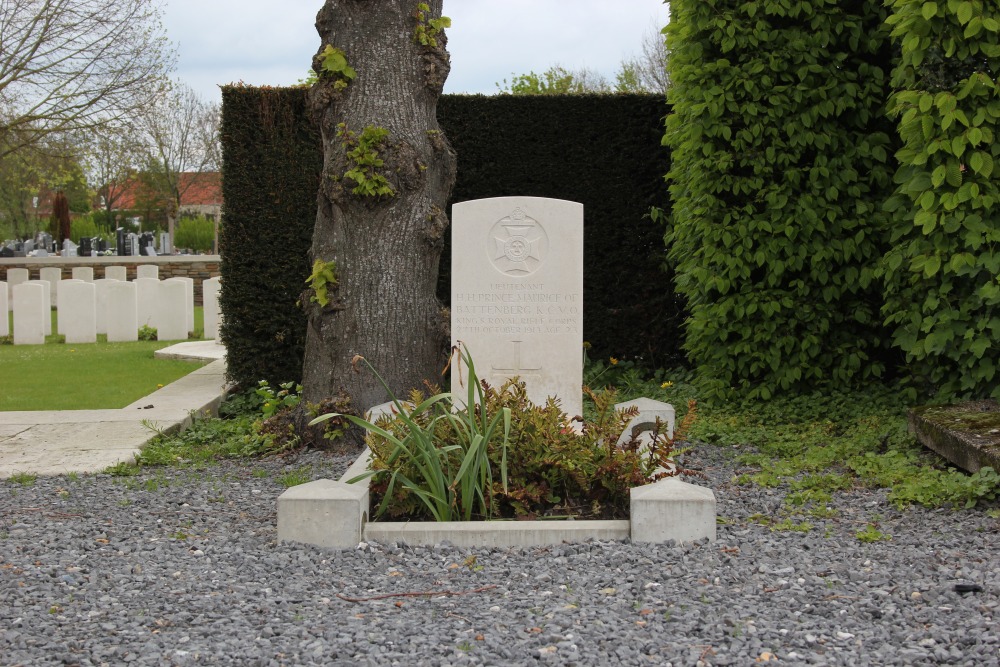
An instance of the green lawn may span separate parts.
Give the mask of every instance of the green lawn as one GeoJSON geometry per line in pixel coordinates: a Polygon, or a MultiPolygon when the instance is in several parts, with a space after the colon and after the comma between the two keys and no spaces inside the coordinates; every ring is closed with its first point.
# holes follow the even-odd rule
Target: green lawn
{"type": "MultiPolygon", "coordinates": [[[[131,343],[107,343],[102,334],[96,344],[60,344],[61,336],[55,335],[47,338],[47,344],[22,346],[0,345],[0,411],[39,410],[110,409],[123,407],[198,368],[203,364],[181,361],[153,359],[153,352],[177,342],[142,341],[131,343]]],[[[196,333],[203,330],[202,308],[196,308],[195,319],[196,333]]],[[[55,310],[52,321],[55,327],[55,310]]]]}

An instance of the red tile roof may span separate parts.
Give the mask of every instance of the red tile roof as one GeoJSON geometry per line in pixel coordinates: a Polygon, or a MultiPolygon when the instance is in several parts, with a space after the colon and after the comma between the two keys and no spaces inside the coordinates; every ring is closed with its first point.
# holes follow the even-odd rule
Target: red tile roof
{"type": "MultiPolygon", "coordinates": [[[[221,206],[222,202],[221,185],[221,172],[184,172],[179,175],[179,189],[181,193],[180,207],[195,206],[221,206]]],[[[133,180],[121,185],[123,191],[114,204],[115,210],[124,210],[136,208],[138,199],[143,195],[144,184],[138,180],[133,180]]],[[[118,190],[118,185],[111,184],[112,193],[118,190]]]]}

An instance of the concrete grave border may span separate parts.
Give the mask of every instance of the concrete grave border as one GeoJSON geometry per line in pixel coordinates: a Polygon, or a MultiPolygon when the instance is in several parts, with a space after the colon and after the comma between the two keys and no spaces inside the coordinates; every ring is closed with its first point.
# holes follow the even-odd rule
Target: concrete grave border
{"type": "MultiPolygon", "coordinates": [[[[716,540],[716,499],[712,490],[671,477],[632,490],[629,520],[424,522],[369,522],[370,499],[368,480],[350,485],[346,482],[367,470],[370,452],[366,449],[337,481],[322,479],[289,488],[278,497],[278,542],[295,542],[340,549],[354,548],[363,541],[404,542],[410,545],[432,545],[445,541],[459,547],[491,547],[532,546],[584,541],[589,539],[660,543],[668,541],[687,542],[708,538],[711,542],[716,540]]],[[[675,410],[668,404],[649,398],[616,405],[617,410],[637,404],[641,412],[625,429],[646,428],[658,417],[666,419],[672,434],[675,410]]],[[[387,403],[371,409],[369,419],[375,419],[393,404],[387,403]]]]}

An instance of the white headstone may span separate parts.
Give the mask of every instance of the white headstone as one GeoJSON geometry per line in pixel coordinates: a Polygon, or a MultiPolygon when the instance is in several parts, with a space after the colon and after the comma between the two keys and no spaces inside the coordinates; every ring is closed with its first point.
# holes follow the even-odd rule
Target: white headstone
{"type": "Polygon", "coordinates": [[[121,281],[127,281],[127,274],[126,267],[122,266],[106,266],[104,274],[105,278],[121,281]]]}
{"type": "Polygon", "coordinates": [[[173,253],[173,251],[170,234],[166,232],[161,232],[159,236],[160,241],[159,254],[164,255],[168,255],[173,253]]]}
{"type": "Polygon", "coordinates": [[[86,282],[93,282],[94,278],[94,271],[92,267],[74,267],[72,270],[72,278],[75,280],[82,280],[86,282]]]}
{"type": "Polygon", "coordinates": [[[123,281],[109,281],[107,285],[107,317],[106,322],[108,342],[132,342],[138,340],[136,287],[134,283],[123,281]]]}
{"type": "Polygon", "coordinates": [[[171,279],[160,282],[159,307],[155,313],[154,324],[158,334],[158,340],[186,340],[188,337],[187,318],[186,314],[188,301],[186,284],[182,281],[171,279]]]}
{"type": "Polygon", "coordinates": [[[65,280],[60,282],[60,295],[63,301],[63,305],[58,311],[59,332],[64,334],[66,343],[96,343],[96,288],[93,283],[80,280],[65,280]]]}
{"type": "Polygon", "coordinates": [[[96,290],[96,329],[98,334],[107,334],[108,290],[108,285],[118,281],[111,279],[102,279],[93,280],[96,290]]]}
{"type": "Polygon", "coordinates": [[[563,410],[571,417],[582,413],[583,235],[583,204],[561,200],[530,197],[502,197],[457,203],[452,208],[452,288],[451,319],[452,344],[462,341],[472,356],[478,376],[496,387],[515,375],[525,382],[529,399],[543,405],[548,397],[557,397],[563,410]]]}
{"type": "Polygon", "coordinates": [[[47,314],[43,324],[44,330],[46,336],[52,334],[51,310],[51,285],[48,281],[42,280],[29,280],[26,284],[37,284],[45,287],[43,298],[44,308],[47,314]]]}
{"type": "Polygon", "coordinates": [[[40,269],[40,279],[49,282],[50,286],[50,302],[52,306],[58,308],[58,285],[62,278],[62,269],[57,267],[44,267],[40,269]]]}
{"type": "Polygon", "coordinates": [[[9,316],[8,318],[9,309],[8,286],[6,282],[0,282],[0,336],[5,336],[10,335],[9,326],[9,316]]]}
{"type": "Polygon", "coordinates": [[[187,322],[187,332],[194,332],[194,280],[189,277],[172,277],[163,282],[171,281],[184,282],[187,296],[186,314],[187,322]]]}
{"type": "Polygon", "coordinates": [[[154,264],[141,264],[137,266],[137,278],[148,278],[159,279],[159,267],[154,264]]]}
{"type": "Polygon", "coordinates": [[[220,314],[219,303],[219,296],[221,285],[221,280],[218,276],[204,280],[202,283],[204,326],[204,338],[209,340],[218,339],[219,335],[220,314]]]}
{"type": "Polygon", "coordinates": [[[44,323],[50,319],[50,312],[45,306],[48,289],[47,285],[40,281],[29,281],[15,285],[14,290],[13,308],[14,316],[13,337],[15,345],[31,345],[44,344],[45,336],[44,323]]]}
{"type": "Polygon", "coordinates": [[[29,273],[28,269],[20,268],[8,268],[6,274],[6,278],[8,294],[8,308],[13,309],[13,289],[15,285],[24,283],[29,280],[29,273]]]}
{"type": "Polygon", "coordinates": [[[136,285],[137,293],[137,319],[139,327],[146,326],[155,327],[154,320],[154,314],[159,309],[160,293],[160,280],[152,278],[141,277],[132,282],[136,285]]]}

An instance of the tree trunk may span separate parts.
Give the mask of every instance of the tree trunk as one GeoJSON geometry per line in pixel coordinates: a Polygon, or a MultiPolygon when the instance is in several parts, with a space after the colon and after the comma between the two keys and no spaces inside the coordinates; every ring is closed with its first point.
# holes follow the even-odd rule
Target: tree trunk
{"type": "Polygon", "coordinates": [[[416,0],[327,0],[315,23],[323,44],[312,65],[320,77],[310,92],[310,105],[323,133],[324,161],[310,261],[335,262],[336,287],[328,289],[329,304],[309,285],[300,300],[309,315],[303,375],[303,398],[315,404],[344,390],[350,395],[353,409],[362,411],[389,399],[384,389],[366,367],[351,368],[355,354],[365,357],[384,378],[395,395],[402,397],[425,380],[439,380],[449,343],[448,320],[435,294],[440,254],[448,222],[445,207],[455,179],[455,155],[437,124],[436,105],[450,67],[443,32],[434,31],[426,21],[440,16],[443,0],[429,0],[430,11],[420,17],[416,0]],[[373,145],[382,166],[362,165],[347,153],[364,142],[367,128],[382,128],[389,133],[373,145]],[[361,185],[346,173],[355,168],[367,169],[362,181],[387,183],[393,194],[367,195],[352,192],[361,185]],[[323,53],[328,45],[340,50],[357,75],[351,79],[347,70],[323,70],[323,53]],[[419,44],[419,31],[432,36],[431,44],[419,44]]]}

